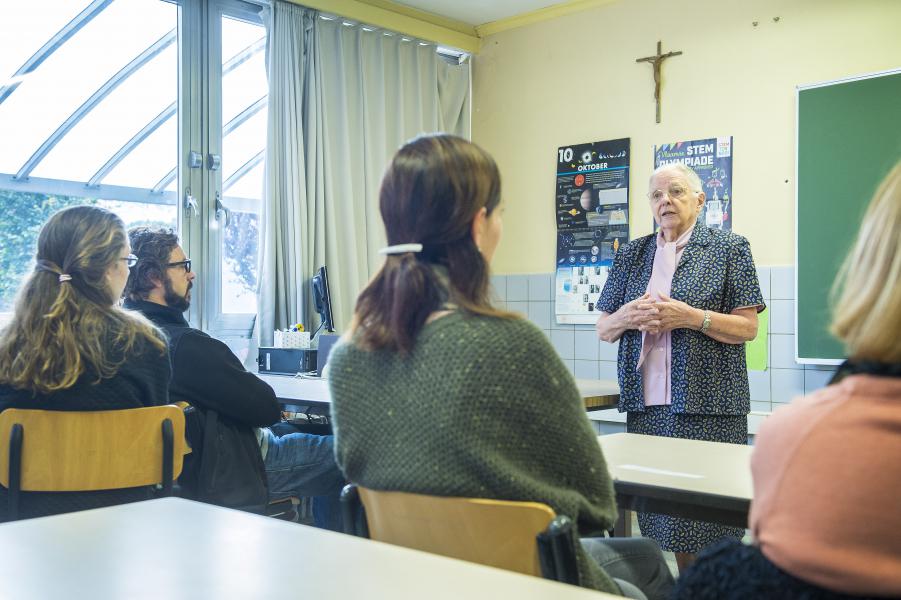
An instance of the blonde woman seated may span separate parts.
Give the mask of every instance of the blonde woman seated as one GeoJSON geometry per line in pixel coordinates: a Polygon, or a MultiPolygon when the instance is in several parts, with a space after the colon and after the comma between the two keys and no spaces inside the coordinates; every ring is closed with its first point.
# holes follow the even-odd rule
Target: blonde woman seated
{"type": "MultiPolygon", "coordinates": [[[[144,318],[116,306],[134,261],[122,221],[114,214],[99,207],[81,206],[58,211],[43,227],[38,238],[35,270],[26,278],[18,294],[12,318],[0,333],[0,410],[11,408],[74,411],[97,411],[167,404],[170,373],[167,348],[160,332],[144,318]]],[[[96,492],[50,493],[22,493],[21,516],[26,518],[123,503],[148,498],[149,488],[96,492]]],[[[6,519],[6,490],[0,487],[0,518],[6,519]]]]}
{"type": "MultiPolygon", "coordinates": [[[[615,497],[609,474],[574,381],[545,336],[535,325],[513,314],[494,309],[489,300],[489,263],[501,237],[500,177],[493,159],[477,146],[451,135],[417,137],[398,151],[382,182],[379,205],[390,245],[384,265],[359,297],[349,339],[332,352],[330,381],[338,463],[348,479],[369,488],[435,495],[543,502],[574,520],[583,536],[596,536],[612,527],[616,517],[615,497]]],[[[664,598],[673,582],[656,542],[642,539],[609,540],[589,539],[576,549],[581,583],[587,587],[639,597],[664,598]]]]}
{"type": "Polygon", "coordinates": [[[901,162],[883,182],[866,212],[856,241],[840,273],[835,288],[840,294],[834,309],[832,332],[845,343],[849,358],[828,387],[776,411],[760,428],[752,459],[754,498],[749,519],[756,546],[743,546],[736,542],[712,548],[679,581],[677,598],[784,598],[829,599],[869,597],[901,597],[901,162]]]}

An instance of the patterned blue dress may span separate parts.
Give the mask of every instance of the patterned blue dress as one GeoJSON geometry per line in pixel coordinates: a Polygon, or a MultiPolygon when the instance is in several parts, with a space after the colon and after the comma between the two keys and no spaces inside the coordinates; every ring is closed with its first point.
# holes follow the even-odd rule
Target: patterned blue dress
{"type": "MultiPolygon", "coordinates": [[[[672,330],[671,405],[645,407],[641,372],[637,365],[641,349],[641,332],[629,329],[621,337],[618,350],[619,412],[627,412],[627,432],[742,444],[747,443],[747,415],[751,407],[744,344],[725,344],[689,328],[672,330]]],[[[698,308],[726,314],[737,308],[756,306],[759,313],[765,307],[748,241],[742,236],[697,224],[673,276],[671,297],[698,308]]],[[[645,293],[651,276],[656,245],[653,233],[626,244],[615,255],[613,266],[596,307],[600,311],[611,313],[645,293]]],[[[743,529],[649,513],[638,513],[641,534],[658,541],[663,549],[678,552],[694,553],[724,536],[742,537],[743,529]]]]}

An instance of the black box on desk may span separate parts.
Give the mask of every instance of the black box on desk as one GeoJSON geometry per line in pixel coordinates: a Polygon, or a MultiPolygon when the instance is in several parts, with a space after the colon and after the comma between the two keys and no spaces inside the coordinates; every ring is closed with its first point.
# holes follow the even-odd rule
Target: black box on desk
{"type": "Polygon", "coordinates": [[[305,373],[317,370],[317,349],[284,348],[260,347],[258,354],[258,369],[260,373],[266,373],[294,375],[298,373],[305,373]]]}

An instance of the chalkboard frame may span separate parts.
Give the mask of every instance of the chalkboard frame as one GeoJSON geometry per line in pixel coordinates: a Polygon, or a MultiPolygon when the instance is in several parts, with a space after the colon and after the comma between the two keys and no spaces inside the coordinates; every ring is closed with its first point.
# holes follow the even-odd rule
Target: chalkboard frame
{"type": "MultiPolygon", "coordinates": [[[[844,352],[835,350],[842,345],[825,331],[825,322],[820,330],[812,333],[804,330],[808,325],[803,326],[799,317],[802,311],[806,311],[805,320],[810,316],[812,308],[806,304],[802,307],[801,279],[807,274],[803,270],[801,249],[802,221],[802,203],[807,201],[801,197],[802,173],[802,154],[806,148],[806,143],[802,136],[802,94],[821,88],[858,83],[884,77],[901,77],[901,68],[804,85],[796,86],[796,153],[795,176],[795,298],[794,318],[795,338],[795,361],[800,364],[818,364],[833,365],[840,364],[844,359],[844,352]],[[814,335],[818,336],[815,342],[823,342],[829,349],[826,356],[815,356],[815,352],[805,351],[802,357],[802,345],[809,346],[814,335]]],[[[859,204],[855,222],[848,222],[849,247],[855,236],[864,210],[881,179],[898,159],[900,156],[886,156],[875,159],[876,167],[882,173],[872,181],[866,181],[859,187],[859,204]]],[[[823,319],[828,322],[828,301],[821,309],[823,319]]],[[[841,264],[844,256],[839,256],[837,264],[841,264]]],[[[838,163],[834,168],[842,167],[838,163]]],[[[844,253],[849,248],[843,248],[844,253]]]]}

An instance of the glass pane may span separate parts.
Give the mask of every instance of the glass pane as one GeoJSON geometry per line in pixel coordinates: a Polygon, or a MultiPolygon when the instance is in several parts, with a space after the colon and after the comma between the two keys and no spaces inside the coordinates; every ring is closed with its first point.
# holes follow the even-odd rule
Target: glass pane
{"type": "Polygon", "coordinates": [[[0,246],[0,313],[12,310],[14,299],[23,278],[33,269],[37,238],[43,224],[55,213],[70,206],[87,205],[100,206],[114,212],[125,222],[126,228],[143,225],[158,228],[175,229],[177,216],[172,206],[133,202],[114,201],[81,197],[0,190],[0,235],[4,241],[0,246]]]}
{"type": "Polygon", "coordinates": [[[225,237],[223,245],[222,280],[222,313],[256,313],[257,262],[259,233],[259,214],[243,212],[232,212],[230,225],[225,230],[225,237]]]}
{"type": "MultiPolygon", "coordinates": [[[[178,49],[174,43],[133,73],[100,101],[93,110],[84,116],[47,155],[33,171],[33,176],[87,182],[117,151],[128,143],[152,121],[175,102],[177,90],[178,49]]],[[[154,137],[171,152],[160,153],[156,147],[156,161],[144,162],[142,169],[125,171],[118,169],[115,184],[149,188],[160,180],[152,177],[162,170],[160,177],[171,168],[176,157],[171,151],[177,143],[177,122],[173,110],[164,122],[141,144],[134,149],[139,150],[154,137]]],[[[102,183],[113,183],[107,176],[102,183]]]]}
{"type": "MultiPolygon", "coordinates": [[[[256,206],[259,206],[259,200],[262,196],[264,171],[264,163],[261,161],[240,178],[233,181],[232,184],[224,189],[225,199],[225,204],[231,208],[234,201],[233,199],[255,199],[256,206]]],[[[240,210],[242,206],[237,204],[236,209],[240,210]]],[[[258,212],[258,208],[254,207],[254,211],[258,212]]]]}
{"type": "Polygon", "coordinates": [[[57,196],[0,189],[0,239],[4,242],[0,244],[0,312],[10,311],[17,291],[24,276],[34,268],[34,259],[38,234],[43,224],[56,212],[67,207],[93,203],[93,201],[78,197],[64,196],[57,196]]]}
{"type": "Polygon", "coordinates": [[[264,151],[267,124],[265,103],[261,103],[254,114],[245,114],[247,110],[268,95],[264,53],[261,46],[244,61],[232,68],[235,58],[265,37],[265,29],[261,26],[223,16],[222,21],[222,52],[223,66],[222,89],[222,120],[223,124],[222,167],[224,203],[232,210],[230,223],[223,231],[221,275],[221,313],[256,313],[257,266],[259,231],[259,207],[262,196],[262,177],[263,163],[253,161],[254,157],[264,151]]]}
{"type": "MultiPolygon", "coordinates": [[[[228,181],[235,173],[239,169],[265,148],[267,129],[267,117],[266,108],[263,109],[226,135],[222,142],[222,164],[223,182],[228,181]]],[[[261,197],[259,194],[253,197],[261,197]]]]}
{"type": "Polygon", "coordinates": [[[14,73],[49,39],[62,28],[83,9],[87,2],[74,2],[70,0],[30,0],[26,2],[3,2],[0,6],[0,39],[3,49],[0,53],[0,86],[6,85],[6,78],[14,73]]]}
{"type": "MultiPolygon", "coordinates": [[[[155,131],[147,136],[143,142],[134,147],[104,179],[102,183],[122,186],[150,188],[164,178],[174,167],[177,156],[173,151],[177,144],[177,121],[174,115],[155,131]]],[[[173,191],[177,189],[178,182],[176,177],[167,189],[173,191]]]]}
{"type": "MultiPolygon", "coordinates": [[[[0,106],[0,139],[16,139],[17,143],[0,145],[0,173],[16,173],[54,132],[107,82],[131,61],[177,26],[177,6],[160,0],[133,0],[111,3],[54,51],[32,72],[25,76],[18,87],[0,106]]],[[[34,175],[46,178],[86,180],[109,157],[111,145],[126,132],[137,132],[147,119],[140,101],[133,116],[127,103],[118,108],[101,101],[84,119],[92,124],[82,143],[57,156],[53,164],[66,167],[66,174],[56,173],[47,165],[35,170],[34,175]],[[73,178],[73,172],[83,174],[73,178]],[[95,144],[101,148],[94,152],[95,144]]],[[[145,66],[151,71],[154,63],[165,63],[166,76],[155,75],[141,85],[151,104],[159,93],[172,92],[177,84],[175,54],[173,45],[145,66]]],[[[6,12],[38,14],[47,8],[36,2],[2,2],[0,6],[0,22],[9,23],[6,12]]],[[[14,47],[14,40],[0,37],[0,55],[6,55],[8,47],[14,47]]],[[[123,85],[122,98],[133,97],[135,85],[123,85]]],[[[17,65],[0,74],[4,81],[22,65],[17,65]]],[[[88,1],[75,3],[82,9],[88,1]]],[[[50,38],[46,38],[37,43],[38,48],[50,38]]]]}
{"type": "Polygon", "coordinates": [[[124,222],[127,229],[134,227],[143,226],[159,229],[170,229],[174,231],[177,229],[177,215],[172,206],[150,203],[126,202],[111,200],[98,200],[96,204],[117,214],[124,222]]]}
{"type": "Polygon", "coordinates": [[[175,165],[178,157],[176,96],[178,81],[177,45],[174,36],[179,20],[179,5],[160,0],[136,0],[109,3],[86,18],[70,37],[62,39],[32,71],[20,77],[13,77],[34,54],[92,4],[89,0],[32,0],[0,3],[0,88],[19,83],[5,98],[0,99],[0,140],[16,140],[0,146],[0,313],[10,309],[22,277],[32,269],[36,238],[43,223],[56,211],[72,205],[89,204],[106,207],[121,216],[127,226],[144,225],[176,229],[177,225],[176,193],[151,193],[151,188],[175,165]],[[72,123],[31,167],[26,178],[12,178],[37,151],[69,119],[72,123]],[[148,58],[126,73],[122,69],[144,53],[148,58]],[[145,52],[168,35],[159,48],[159,52],[145,52]],[[81,108],[81,118],[71,119],[81,108]],[[100,187],[85,187],[90,182],[100,187]]]}

